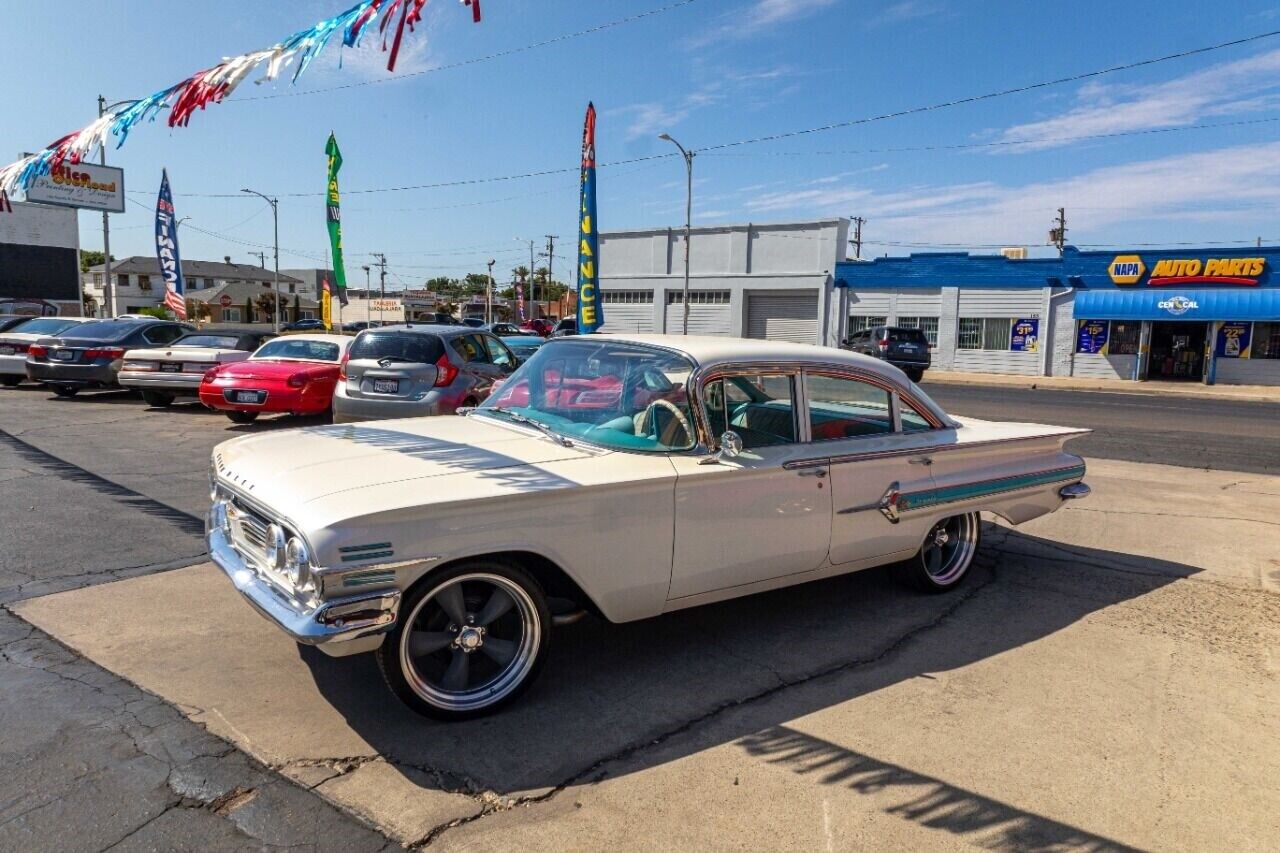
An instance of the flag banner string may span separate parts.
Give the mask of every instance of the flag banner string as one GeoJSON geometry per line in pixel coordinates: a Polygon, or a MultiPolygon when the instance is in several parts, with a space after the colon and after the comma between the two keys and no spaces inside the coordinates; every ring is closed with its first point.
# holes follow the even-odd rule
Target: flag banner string
{"type": "MultiPolygon", "coordinates": [[[[271,47],[233,57],[140,100],[118,105],[84,128],[60,138],[43,149],[0,169],[0,192],[22,201],[26,189],[38,178],[61,168],[66,163],[74,165],[93,157],[114,136],[117,150],[126,142],[132,129],[142,122],[154,122],[164,109],[169,111],[166,121],[170,128],[187,127],[196,111],[229,98],[256,70],[263,70],[255,84],[277,81],[292,64],[289,83],[294,85],[339,32],[343,48],[359,48],[365,34],[376,25],[383,51],[388,53],[388,71],[394,72],[406,30],[415,33],[428,0],[363,0],[347,10],[290,36],[271,47]]],[[[480,22],[479,0],[462,0],[462,5],[471,8],[474,21],[480,22]]]]}

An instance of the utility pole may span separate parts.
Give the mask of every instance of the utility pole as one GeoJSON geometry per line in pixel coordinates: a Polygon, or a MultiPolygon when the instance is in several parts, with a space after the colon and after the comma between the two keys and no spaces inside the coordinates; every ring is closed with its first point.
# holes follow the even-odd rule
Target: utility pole
{"type": "Polygon", "coordinates": [[[272,209],[273,215],[274,239],[274,256],[275,270],[273,294],[274,298],[274,317],[273,330],[278,335],[281,330],[281,296],[279,282],[279,239],[278,216],[278,198],[268,196],[260,192],[249,189],[242,189],[240,192],[257,196],[268,202],[272,209]]]}
{"type": "Polygon", "coordinates": [[[1058,217],[1055,221],[1055,227],[1050,230],[1049,235],[1049,242],[1057,247],[1060,257],[1063,255],[1066,240],[1067,228],[1066,223],[1065,208],[1058,208],[1058,217]]]}
{"type": "MultiPolygon", "coordinates": [[[[104,250],[104,287],[103,291],[104,309],[104,316],[108,319],[114,318],[115,314],[114,283],[112,279],[112,265],[110,244],[109,213],[103,209],[102,219],[104,250]]],[[[99,94],[98,103],[98,114],[100,119],[106,112],[107,106],[105,97],[99,94]]],[[[105,143],[101,148],[100,162],[103,166],[107,165],[105,143]]]]}
{"type": "Polygon", "coordinates": [[[493,268],[497,261],[492,259],[487,263],[488,271],[488,280],[486,290],[486,324],[492,324],[493,320],[493,302],[492,302],[494,283],[493,274],[493,268]]]}
{"type": "MultiPolygon", "coordinates": [[[[385,254],[379,253],[371,253],[373,257],[378,259],[378,263],[372,265],[380,268],[380,289],[381,295],[380,299],[381,303],[385,303],[386,297],[385,282],[386,284],[386,272],[387,262],[385,254]]],[[[380,304],[379,315],[380,323],[384,320],[385,304],[380,304]]]]}
{"type": "Polygon", "coordinates": [[[265,269],[265,260],[267,255],[263,250],[258,252],[248,252],[247,254],[251,256],[259,257],[260,259],[261,268],[265,269]]]}
{"type": "Polygon", "coordinates": [[[553,278],[554,250],[555,244],[555,240],[558,239],[558,235],[546,235],[547,241],[548,274],[544,286],[543,296],[549,310],[549,300],[547,300],[547,290],[553,278]]]}
{"type": "Polygon", "coordinates": [[[855,227],[854,238],[850,241],[853,245],[855,249],[855,260],[861,260],[861,254],[863,241],[862,238],[862,227],[866,222],[865,218],[861,217],[853,217],[852,221],[855,227]]]}

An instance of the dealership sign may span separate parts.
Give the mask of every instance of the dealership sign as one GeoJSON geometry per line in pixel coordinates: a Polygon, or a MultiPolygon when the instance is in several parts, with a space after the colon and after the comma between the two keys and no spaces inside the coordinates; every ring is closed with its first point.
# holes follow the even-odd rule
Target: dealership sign
{"type": "MultiPolygon", "coordinates": [[[[1151,268],[1147,281],[1148,286],[1177,286],[1191,284],[1206,284],[1248,286],[1259,286],[1261,276],[1267,271],[1267,260],[1262,257],[1243,258],[1209,258],[1161,259],[1151,268]]],[[[1137,285],[1147,272],[1147,267],[1138,255],[1123,255],[1115,257],[1108,268],[1109,277],[1117,285],[1137,285]]]]}
{"type": "Polygon", "coordinates": [[[26,201],[70,207],[118,213],[125,213],[124,174],[122,169],[92,164],[81,163],[74,165],[64,165],[43,176],[36,178],[26,192],[26,201]]]}

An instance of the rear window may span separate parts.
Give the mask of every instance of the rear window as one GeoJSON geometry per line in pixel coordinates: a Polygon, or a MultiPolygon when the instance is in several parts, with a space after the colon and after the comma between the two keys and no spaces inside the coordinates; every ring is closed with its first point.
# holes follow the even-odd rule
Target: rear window
{"type": "Polygon", "coordinates": [[[294,338],[277,338],[258,349],[251,358],[256,360],[275,359],[327,362],[337,362],[341,354],[341,348],[335,343],[294,338]]]}
{"type": "Polygon", "coordinates": [[[927,340],[923,331],[918,329],[886,329],[886,336],[888,341],[894,343],[911,343],[927,345],[927,340]]]}
{"type": "Polygon", "coordinates": [[[73,328],[69,328],[64,336],[68,338],[108,341],[120,340],[127,337],[141,328],[149,328],[135,320],[105,320],[78,324],[73,328]]]}
{"type": "Polygon", "coordinates": [[[9,330],[16,333],[50,335],[55,335],[74,325],[78,325],[75,321],[59,318],[36,318],[19,324],[9,330]]]}
{"type": "Polygon", "coordinates": [[[173,346],[204,348],[237,349],[240,339],[236,336],[196,335],[188,335],[172,342],[173,346]]]}
{"type": "Polygon", "coordinates": [[[350,360],[380,360],[388,358],[414,363],[435,364],[444,353],[440,338],[434,335],[390,332],[365,332],[358,336],[350,349],[350,360]]]}

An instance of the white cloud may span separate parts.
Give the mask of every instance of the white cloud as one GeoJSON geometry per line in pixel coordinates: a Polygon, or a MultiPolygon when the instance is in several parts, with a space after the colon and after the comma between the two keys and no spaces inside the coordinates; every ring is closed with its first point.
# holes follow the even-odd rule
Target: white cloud
{"type": "Polygon", "coordinates": [[[1221,64],[1158,84],[1139,86],[1122,86],[1091,83],[1079,89],[1076,107],[1057,117],[1013,126],[1003,132],[1000,140],[1032,143],[998,151],[1026,151],[1067,144],[1056,139],[1196,124],[1208,119],[1258,112],[1280,106],[1280,49],[1249,58],[1221,64]]]}
{"type": "Polygon", "coordinates": [[[1043,245],[1049,222],[1058,207],[1066,206],[1075,238],[1088,243],[1083,234],[1103,239],[1109,230],[1133,221],[1223,222],[1257,220],[1272,205],[1280,205],[1280,142],[1229,147],[1102,168],[1061,179],[1012,186],[991,181],[938,186],[919,186],[885,193],[856,185],[767,193],[745,203],[750,213],[803,211],[805,215],[846,214],[854,211],[874,221],[876,235],[891,242],[979,245],[1008,242],[1015,245],[1043,245]]]}
{"type": "Polygon", "coordinates": [[[754,0],[748,5],[740,8],[724,16],[726,22],[690,40],[688,44],[693,48],[701,48],[726,40],[736,40],[752,38],[767,33],[774,28],[816,13],[842,0],[754,0]]]}
{"type": "Polygon", "coordinates": [[[943,3],[930,0],[902,0],[891,5],[872,17],[871,24],[893,24],[935,16],[941,13],[946,9],[943,3]]]}

